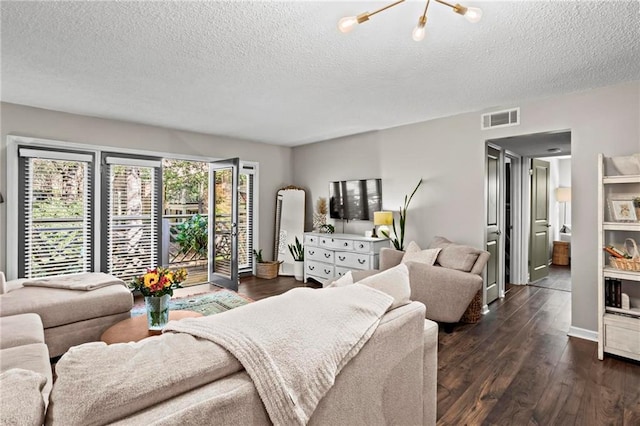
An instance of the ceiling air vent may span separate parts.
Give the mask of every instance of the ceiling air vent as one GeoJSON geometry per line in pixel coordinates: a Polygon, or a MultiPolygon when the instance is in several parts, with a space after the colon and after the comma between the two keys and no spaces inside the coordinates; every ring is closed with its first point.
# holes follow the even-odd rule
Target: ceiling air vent
{"type": "Polygon", "coordinates": [[[481,116],[481,129],[484,130],[496,128],[512,126],[520,124],[520,108],[513,108],[515,109],[506,110],[483,114],[481,116]]]}

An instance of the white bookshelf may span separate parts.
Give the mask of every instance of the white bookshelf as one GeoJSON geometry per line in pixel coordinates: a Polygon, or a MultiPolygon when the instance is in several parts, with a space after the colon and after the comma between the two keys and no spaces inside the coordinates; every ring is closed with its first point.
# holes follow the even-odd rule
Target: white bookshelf
{"type": "Polygon", "coordinates": [[[606,158],[600,153],[598,167],[599,177],[598,200],[598,239],[600,254],[598,259],[598,357],[601,361],[606,353],[625,357],[636,360],[640,360],[640,298],[634,295],[640,294],[640,272],[622,270],[609,266],[609,255],[601,249],[610,243],[620,248],[626,238],[632,238],[640,243],[640,222],[617,222],[612,220],[609,213],[609,200],[617,198],[623,195],[628,198],[630,193],[640,197],[640,175],[612,176],[606,174],[605,166],[606,158]],[[605,306],[605,277],[622,281],[622,292],[630,292],[631,302],[630,309],[623,309],[609,306],[605,306]]]}

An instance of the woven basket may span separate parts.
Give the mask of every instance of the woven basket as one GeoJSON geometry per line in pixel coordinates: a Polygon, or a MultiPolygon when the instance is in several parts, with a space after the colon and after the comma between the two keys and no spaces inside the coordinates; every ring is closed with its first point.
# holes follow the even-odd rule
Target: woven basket
{"type": "Polygon", "coordinates": [[[482,288],[476,294],[467,308],[460,320],[460,322],[467,323],[476,323],[480,321],[482,314],[482,288]]]}
{"type": "Polygon", "coordinates": [[[631,259],[621,258],[610,256],[610,264],[613,268],[623,270],[640,272],[640,252],[636,243],[634,239],[628,238],[625,241],[625,248],[632,257],[631,259]]]}
{"type": "Polygon", "coordinates": [[[610,259],[610,266],[616,269],[623,270],[640,272],[640,260],[618,258],[611,256],[610,259]]]}
{"type": "Polygon", "coordinates": [[[278,273],[279,265],[283,262],[271,261],[263,262],[256,263],[256,277],[266,279],[272,279],[278,277],[278,273]]]}

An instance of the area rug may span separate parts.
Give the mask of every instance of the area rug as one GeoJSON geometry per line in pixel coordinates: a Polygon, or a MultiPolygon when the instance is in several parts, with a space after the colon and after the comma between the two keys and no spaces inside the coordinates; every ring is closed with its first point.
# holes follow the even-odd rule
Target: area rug
{"type": "MultiPolygon", "coordinates": [[[[212,315],[239,307],[254,301],[247,297],[227,289],[221,289],[213,292],[199,294],[183,297],[175,297],[170,300],[170,310],[187,310],[200,313],[204,316],[212,315]]],[[[131,316],[134,317],[146,314],[146,310],[144,300],[135,304],[131,311],[131,316]]]]}

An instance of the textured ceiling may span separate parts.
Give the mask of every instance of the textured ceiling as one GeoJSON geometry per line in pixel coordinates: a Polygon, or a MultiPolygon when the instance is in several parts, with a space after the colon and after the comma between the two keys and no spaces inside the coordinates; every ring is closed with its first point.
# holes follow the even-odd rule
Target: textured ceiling
{"type": "Polygon", "coordinates": [[[418,44],[411,39],[411,32],[425,3],[411,1],[381,13],[349,34],[340,34],[336,28],[338,18],[380,8],[386,2],[266,1],[188,2],[1,2],[2,101],[94,116],[118,119],[291,146],[493,107],[640,78],[640,1],[567,2],[563,1],[469,2],[485,11],[482,22],[473,25],[441,4],[430,3],[426,39],[418,44]]]}

